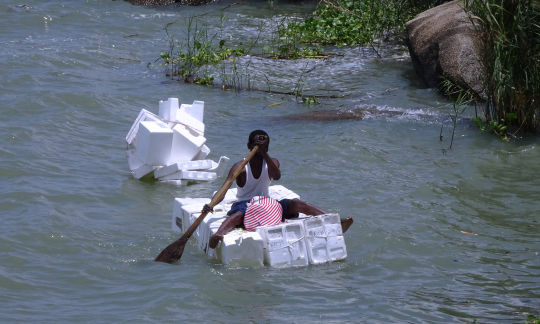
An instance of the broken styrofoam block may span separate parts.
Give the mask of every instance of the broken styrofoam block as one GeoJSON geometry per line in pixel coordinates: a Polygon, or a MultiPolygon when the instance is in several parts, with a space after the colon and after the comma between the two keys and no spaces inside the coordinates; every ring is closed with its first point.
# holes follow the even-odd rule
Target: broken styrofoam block
{"type": "Polygon", "coordinates": [[[152,121],[144,121],[140,123],[137,135],[137,144],[136,155],[144,164],[156,166],[161,166],[166,165],[171,154],[171,148],[173,137],[173,131],[165,125],[152,121]]]}
{"type": "Polygon", "coordinates": [[[161,124],[166,125],[158,116],[148,111],[149,110],[142,109],[139,113],[138,117],[136,119],[132,125],[127,135],[126,136],[126,142],[129,144],[127,145],[132,144],[137,135],[139,127],[139,124],[144,121],[154,121],[161,124]]]}
{"type": "Polygon", "coordinates": [[[347,257],[347,253],[342,231],[341,226],[340,218],[338,214],[326,214],[304,218],[303,220],[306,238],[306,246],[308,253],[310,264],[319,264],[344,259],[347,257]]]}
{"type": "Polygon", "coordinates": [[[192,180],[201,181],[209,181],[214,180],[217,178],[216,173],[212,172],[198,171],[188,171],[182,170],[184,171],[181,171],[180,179],[192,180]]]}
{"type": "Polygon", "coordinates": [[[206,170],[212,168],[215,162],[211,160],[195,160],[191,161],[180,162],[174,163],[162,168],[157,169],[154,174],[155,178],[159,178],[184,170],[206,170]]]}
{"type": "Polygon", "coordinates": [[[139,179],[149,176],[153,175],[154,170],[158,167],[154,166],[148,165],[144,163],[137,157],[134,149],[129,149],[126,151],[127,155],[129,168],[134,178],[139,179]]]}
{"type": "Polygon", "coordinates": [[[194,117],[186,111],[185,104],[182,104],[176,113],[176,117],[174,122],[178,124],[186,127],[202,136],[205,131],[205,124],[201,121],[194,117]]]}
{"type": "Polygon", "coordinates": [[[192,105],[187,110],[188,113],[195,118],[201,122],[203,122],[204,110],[204,101],[199,101],[195,100],[197,101],[193,101],[192,105]]]}
{"type": "Polygon", "coordinates": [[[203,144],[200,150],[194,158],[194,160],[204,160],[209,155],[210,151],[209,147],[203,144]]]}
{"type": "MultiPolygon", "coordinates": [[[[185,180],[187,179],[182,179],[182,171],[178,171],[171,174],[165,176],[161,176],[161,177],[157,179],[160,181],[166,181],[181,180],[185,180]]],[[[154,171],[154,175],[155,177],[155,173],[154,171]]]]}
{"type": "Polygon", "coordinates": [[[221,263],[231,266],[263,266],[264,245],[263,240],[259,233],[255,232],[250,232],[239,229],[237,229],[225,235],[220,247],[221,263]]]}
{"type": "Polygon", "coordinates": [[[158,180],[162,183],[168,184],[176,186],[182,186],[187,185],[187,182],[185,180],[177,179],[172,179],[168,180],[158,180]]]}
{"type": "Polygon", "coordinates": [[[167,98],[169,99],[165,101],[161,100],[159,102],[159,116],[167,121],[174,121],[176,117],[176,114],[179,108],[179,102],[178,98],[167,98]]]}
{"type": "Polygon", "coordinates": [[[284,223],[279,225],[258,227],[256,231],[260,234],[263,239],[264,245],[264,263],[274,267],[303,266],[308,264],[308,258],[304,236],[304,230],[303,223],[299,222],[293,223],[284,223]]]}
{"type": "Polygon", "coordinates": [[[211,181],[217,178],[216,174],[212,172],[198,171],[186,171],[182,170],[165,176],[160,177],[158,180],[162,181],[175,180],[182,180],[203,181],[211,181]]]}
{"type": "Polygon", "coordinates": [[[217,177],[222,177],[225,173],[227,168],[226,168],[228,163],[226,163],[230,160],[229,158],[225,156],[221,156],[218,162],[217,163],[213,161],[212,160],[212,165],[208,170],[208,171],[216,173],[217,177]]]}
{"type": "Polygon", "coordinates": [[[135,169],[131,170],[131,172],[134,178],[139,179],[147,177],[153,176],[153,173],[156,167],[145,164],[144,164],[139,167],[135,169]]]}
{"type": "Polygon", "coordinates": [[[136,169],[140,167],[145,164],[136,156],[136,154],[135,149],[133,148],[126,150],[126,154],[130,171],[136,169]]]}
{"type": "Polygon", "coordinates": [[[206,141],[205,137],[192,132],[182,125],[177,125],[173,127],[172,148],[170,154],[169,164],[177,162],[181,162],[190,161],[198,154],[202,146],[206,141]]]}

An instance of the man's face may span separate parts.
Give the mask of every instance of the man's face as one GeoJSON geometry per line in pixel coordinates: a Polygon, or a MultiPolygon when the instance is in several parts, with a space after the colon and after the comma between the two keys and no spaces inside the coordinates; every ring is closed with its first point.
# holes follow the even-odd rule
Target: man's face
{"type": "Polygon", "coordinates": [[[269,136],[260,134],[254,136],[250,145],[250,149],[254,147],[255,145],[259,145],[259,147],[264,148],[266,152],[267,151],[268,151],[269,136]]]}

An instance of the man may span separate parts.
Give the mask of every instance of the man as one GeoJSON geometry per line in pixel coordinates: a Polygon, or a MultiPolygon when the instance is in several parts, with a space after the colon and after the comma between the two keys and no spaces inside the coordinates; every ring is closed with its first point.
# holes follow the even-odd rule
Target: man
{"type": "MultiPolygon", "coordinates": [[[[237,189],[237,201],[232,205],[231,210],[227,213],[228,217],[224,221],[216,233],[210,237],[209,244],[209,248],[215,248],[224,235],[233,229],[238,226],[242,226],[247,204],[252,197],[259,196],[269,197],[269,185],[272,180],[278,180],[281,178],[280,165],[279,161],[268,154],[268,148],[270,139],[267,133],[262,130],[255,130],[249,134],[247,146],[250,151],[256,145],[260,146],[257,152],[241,172],[236,179],[237,189]]],[[[327,213],[317,207],[309,204],[298,199],[284,199],[279,202],[283,210],[282,219],[296,218],[301,213],[313,216],[327,213]]],[[[353,218],[349,217],[341,220],[343,232],[347,230],[353,222],[353,218]]],[[[227,180],[232,178],[234,173],[243,161],[239,161],[232,166],[229,172],[227,180]]],[[[212,208],[206,204],[203,208],[201,212],[211,212],[212,208]]],[[[224,193],[219,197],[215,197],[218,203],[224,199],[224,193]]]]}

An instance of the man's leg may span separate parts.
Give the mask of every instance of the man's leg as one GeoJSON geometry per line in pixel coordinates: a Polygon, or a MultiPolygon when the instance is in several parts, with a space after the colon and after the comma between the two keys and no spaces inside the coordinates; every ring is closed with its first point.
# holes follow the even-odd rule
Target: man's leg
{"type": "Polygon", "coordinates": [[[244,214],[242,211],[237,211],[226,218],[216,232],[216,233],[211,236],[209,240],[209,247],[213,249],[216,247],[219,241],[223,240],[223,236],[229,232],[236,227],[243,224],[244,214]]]}
{"type": "MultiPolygon", "coordinates": [[[[313,216],[325,214],[326,212],[317,207],[306,202],[302,201],[298,199],[291,199],[288,204],[284,215],[284,219],[297,218],[301,212],[306,215],[313,216]]],[[[342,232],[345,233],[352,224],[353,222],[352,216],[347,218],[342,218],[341,220],[342,232]]]]}

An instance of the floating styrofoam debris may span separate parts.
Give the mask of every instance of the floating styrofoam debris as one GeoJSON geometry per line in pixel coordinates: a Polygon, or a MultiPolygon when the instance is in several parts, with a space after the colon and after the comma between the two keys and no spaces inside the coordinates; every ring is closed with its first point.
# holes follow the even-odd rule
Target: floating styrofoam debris
{"type": "Polygon", "coordinates": [[[128,164],[131,172],[134,178],[139,179],[149,176],[154,172],[155,168],[154,166],[151,166],[144,163],[137,157],[134,149],[127,149],[127,154],[128,164]]]}
{"type": "Polygon", "coordinates": [[[225,156],[221,156],[217,163],[213,161],[212,160],[212,165],[208,170],[208,171],[217,173],[216,174],[218,178],[219,177],[223,176],[226,171],[226,167],[227,163],[230,159],[229,158],[225,156]]]}
{"type": "Polygon", "coordinates": [[[180,105],[178,98],[169,98],[164,101],[159,101],[159,116],[142,109],[126,136],[126,141],[128,145],[128,162],[131,173],[136,179],[147,178],[154,178],[160,181],[176,184],[183,184],[189,182],[180,180],[201,181],[211,181],[224,174],[228,158],[222,156],[217,163],[207,159],[211,149],[205,144],[203,114],[204,116],[204,101],[194,101],[192,105],[186,104],[180,105]],[[200,160],[206,160],[196,169],[188,166],[184,167],[179,165],[185,162],[196,162],[200,160]],[[187,172],[194,170],[204,173],[187,172]]]}
{"type": "Polygon", "coordinates": [[[154,175],[157,179],[174,173],[180,171],[184,170],[188,171],[195,170],[209,170],[214,167],[214,161],[210,160],[195,160],[191,161],[177,162],[156,170],[155,169],[154,175]]]}
{"type": "Polygon", "coordinates": [[[170,149],[170,164],[175,162],[179,162],[190,161],[198,154],[201,149],[202,145],[206,142],[206,138],[199,134],[191,131],[186,127],[182,125],[177,125],[172,128],[173,133],[172,146],[170,149]]]}
{"type": "Polygon", "coordinates": [[[142,121],[154,121],[159,123],[163,123],[163,121],[156,115],[152,113],[145,109],[142,109],[139,114],[126,136],[126,141],[128,145],[132,144],[136,136],[138,131],[139,125],[142,121]]]}
{"type": "Polygon", "coordinates": [[[198,154],[194,157],[194,160],[201,160],[206,159],[210,152],[210,150],[208,146],[204,145],[202,145],[201,149],[198,154]]]}
{"type": "Polygon", "coordinates": [[[168,98],[168,100],[164,101],[160,100],[159,103],[159,108],[158,112],[160,117],[167,121],[172,120],[176,117],[176,112],[179,108],[179,102],[178,98],[168,98]]]}
{"type": "Polygon", "coordinates": [[[155,165],[166,165],[169,160],[171,153],[171,147],[173,139],[173,131],[168,127],[154,121],[144,121],[140,123],[137,137],[136,156],[145,164],[154,166],[155,165]]]}

